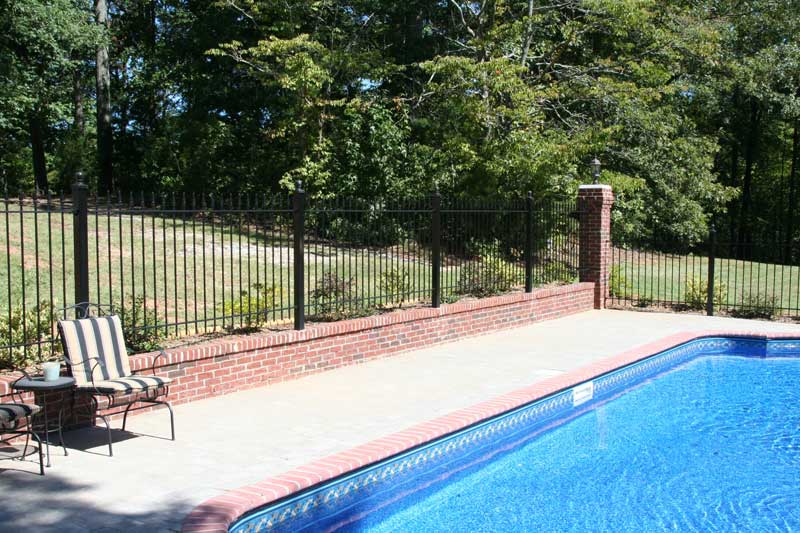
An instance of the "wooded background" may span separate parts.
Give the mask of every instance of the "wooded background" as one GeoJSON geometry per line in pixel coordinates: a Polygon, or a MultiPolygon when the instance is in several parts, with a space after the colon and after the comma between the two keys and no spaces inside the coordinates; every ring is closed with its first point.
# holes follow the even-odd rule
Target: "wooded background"
{"type": "Polygon", "coordinates": [[[604,164],[603,177],[617,192],[614,226],[618,242],[658,233],[658,239],[697,242],[705,238],[710,220],[732,241],[776,240],[792,256],[800,238],[798,219],[798,118],[800,114],[800,1],[794,0],[483,0],[479,1],[173,0],[0,0],[0,180],[10,194],[38,190],[64,191],[80,168],[98,192],[135,190],[262,193],[289,190],[301,179],[313,199],[346,195],[380,203],[387,198],[423,196],[438,188],[444,195],[521,197],[529,189],[538,198],[571,191],[591,178],[588,163],[596,155],[604,164]]]}

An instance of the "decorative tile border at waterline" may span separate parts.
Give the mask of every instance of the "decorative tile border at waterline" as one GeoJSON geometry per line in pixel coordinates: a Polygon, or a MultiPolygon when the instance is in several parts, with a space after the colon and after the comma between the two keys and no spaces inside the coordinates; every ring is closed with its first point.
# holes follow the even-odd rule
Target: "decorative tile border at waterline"
{"type": "Polygon", "coordinates": [[[225,532],[242,516],[272,503],[276,506],[249,528],[240,528],[236,532],[274,531],[289,525],[296,528],[298,520],[354,497],[362,497],[387,481],[397,482],[400,476],[410,475],[423,466],[429,467],[468,447],[479,446],[487,440],[567,413],[574,408],[572,387],[593,379],[595,402],[701,354],[735,354],[761,356],[784,356],[800,352],[800,341],[795,334],[766,335],[754,332],[705,331],[677,334],[516,391],[317,461],[260,483],[234,490],[205,502],[193,510],[184,521],[183,531],[187,533],[225,532]],[[341,478],[334,486],[320,488],[307,494],[290,495],[334,479],[341,478]],[[393,456],[391,463],[364,468],[393,456]],[[443,442],[431,442],[449,435],[443,442]]]}

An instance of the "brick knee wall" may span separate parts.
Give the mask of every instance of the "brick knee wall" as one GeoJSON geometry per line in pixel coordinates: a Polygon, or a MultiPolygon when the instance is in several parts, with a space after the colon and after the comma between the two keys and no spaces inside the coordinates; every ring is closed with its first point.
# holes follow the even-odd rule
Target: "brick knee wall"
{"type": "MultiPolygon", "coordinates": [[[[578,283],[570,285],[534,290],[531,294],[519,293],[446,305],[439,308],[418,308],[351,320],[313,325],[302,331],[289,331],[226,337],[191,347],[169,350],[167,356],[159,358],[156,373],[173,378],[168,399],[174,404],[179,404],[279,382],[403,352],[585,311],[595,308],[595,283],[578,283]]],[[[61,404],[65,406],[67,424],[86,424],[86,418],[77,419],[71,411],[71,392],[48,395],[49,415],[55,417],[61,404]]],[[[131,366],[135,373],[148,374],[156,353],[131,356],[131,366]]],[[[11,401],[10,384],[19,376],[0,376],[0,401],[11,401]]],[[[102,410],[104,414],[119,416],[119,408],[102,410]]],[[[24,401],[42,403],[28,394],[23,396],[24,401]]]]}

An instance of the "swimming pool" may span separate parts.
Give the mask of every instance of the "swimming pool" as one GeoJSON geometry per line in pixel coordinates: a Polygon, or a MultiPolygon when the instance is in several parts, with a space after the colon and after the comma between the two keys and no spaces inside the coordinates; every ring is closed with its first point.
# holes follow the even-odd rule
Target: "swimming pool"
{"type": "Polygon", "coordinates": [[[540,531],[587,530],[790,530],[800,528],[800,392],[800,342],[793,340],[768,341],[743,338],[706,338],[692,341],[515,410],[256,511],[235,522],[230,531],[470,531],[533,530],[540,531]]]}

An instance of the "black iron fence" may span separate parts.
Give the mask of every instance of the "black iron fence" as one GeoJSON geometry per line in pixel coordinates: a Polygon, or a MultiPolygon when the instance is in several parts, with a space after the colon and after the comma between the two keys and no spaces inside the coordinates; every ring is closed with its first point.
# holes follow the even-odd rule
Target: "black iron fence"
{"type": "Polygon", "coordinates": [[[800,318],[800,265],[786,251],[785,247],[764,242],[740,242],[719,236],[712,228],[703,242],[688,243],[655,235],[634,243],[613,243],[609,301],[615,306],[664,307],[674,310],[691,310],[703,312],[709,315],[722,314],[746,318],[800,318]]]}
{"type": "Polygon", "coordinates": [[[514,201],[462,200],[439,197],[381,202],[346,199],[308,201],[301,189],[294,195],[263,196],[247,195],[232,196],[134,194],[94,196],[78,184],[70,197],[4,198],[0,212],[0,280],[5,280],[5,297],[0,305],[0,366],[14,366],[32,360],[49,358],[58,348],[52,325],[68,306],[88,302],[109,305],[122,315],[129,343],[139,349],[155,348],[166,337],[181,337],[260,327],[304,327],[305,320],[335,320],[410,305],[437,305],[465,296],[484,296],[556,282],[571,282],[578,277],[578,224],[575,200],[552,199],[536,202],[531,198],[514,201]]]}

